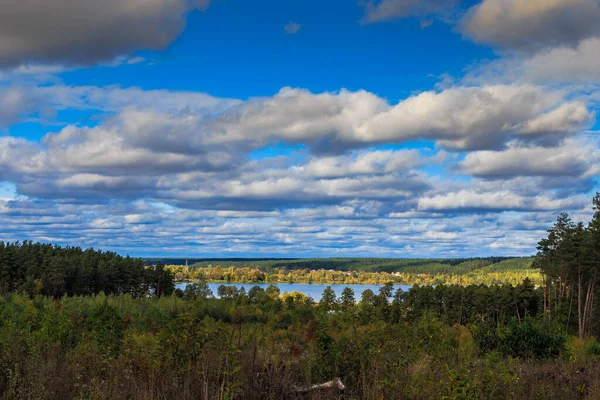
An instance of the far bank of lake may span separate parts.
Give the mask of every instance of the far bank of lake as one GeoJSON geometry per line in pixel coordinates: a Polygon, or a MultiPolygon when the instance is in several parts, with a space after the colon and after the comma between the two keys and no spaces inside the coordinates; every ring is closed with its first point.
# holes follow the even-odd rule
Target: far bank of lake
{"type": "MultiPolygon", "coordinates": [[[[349,287],[353,289],[356,300],[360,300],[361,295],[365,290],[370,289],[376,294],[383,285],[371,284],[330,284],[286,283],[273,283],[272,285],[276,286],[280,289],[281,293],[297,291],[302,293],[312,298],[316,301],[320,300],[323,292],[327,286],[331,286],[335,293],[339,297],[345,287],[349,287]]],[[[247,293],[252,286],[258,286],[265,289],[272,284],[268,283],[230,283],[208,282],[208,286],[216,297],[219,285],[234,286],[239,289],[244,288],[247,293]]],[[[407,291],[412,287],[411,285],[395,284],[394,289],[402,288],[402,290],[407,291]]],[[[185,289],[186,285],[193,282],[177,282],[176,287],[181,289],[185,289]]]]}

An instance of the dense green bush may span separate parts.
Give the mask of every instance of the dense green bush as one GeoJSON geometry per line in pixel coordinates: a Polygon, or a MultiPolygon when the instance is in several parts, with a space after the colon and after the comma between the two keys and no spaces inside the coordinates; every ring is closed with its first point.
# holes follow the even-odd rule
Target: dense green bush
{"type": "Polygon", "coordinates": [[[514,318],[504,331],[500,338],[499,345],[499,349],[504,355],[515,357],[521,357],[531,359],[537,359],[556,358],[565,351],[566,335],[547,323],[536,321],[528,317],[523,323],[518,323],[514,318]]]}

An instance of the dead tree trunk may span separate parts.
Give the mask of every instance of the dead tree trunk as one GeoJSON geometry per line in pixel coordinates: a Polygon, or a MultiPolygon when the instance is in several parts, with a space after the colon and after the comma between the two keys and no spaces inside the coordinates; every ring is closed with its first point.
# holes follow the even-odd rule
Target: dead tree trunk
{"type": "Polygon", "coordinates": [[[335,378],[335,379],[321,384],[317,384],[309,386],[293,386],[292,391],[296,393],[307,393],[320,390],[332,389],[339,390],[344,390],[345,388],[340,378],[335,378]]]}

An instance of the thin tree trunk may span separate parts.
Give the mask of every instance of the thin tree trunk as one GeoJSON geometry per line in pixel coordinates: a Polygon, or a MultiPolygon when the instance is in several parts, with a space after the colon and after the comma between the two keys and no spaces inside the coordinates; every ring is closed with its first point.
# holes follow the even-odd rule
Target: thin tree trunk
{"type": "Polygon", "coordinates": [[[583,324],[582,331],[584,335],[586,330],[587,313],[588,311],[588,306],[590,298],[590,293],[592,282],[588,282],[583,310],[583,314],[582,321],[583,324]]]}
{"type": "Polygon", "coordinates": [[[578,334],[579,338],[583,338],[583,331],[582,310],[582,283],[581,270],[581,266],[579,263],[578,276],[578,334]]]}
{"type": "Polygon", "coordinates": [[[583,332],[585,335],[587,325],[589,320],[589,316],[591,315],[591,306],[594,286],[593,277],[588,284],[585,303],[584,307],[583,318],[583,332]]]}
{"type": "Polygon", "coordinates": [[[570,297],[570,302],[568,315],[567,326],[567,332],[570,325],[570,322],[572,311],[573,300],[574,294],[573,290],[571,290],[570,297]]]}
{"type": "Polygon", "coordinates": [[[544,319],[548,318],[549,320],[549,314],[546,312],[548,311],[547,306],[547,301],[546,297],[547,289],[547,280],[545,279],[543,290],[543,309],[544,319]]]}
{"type": "Polygon", "coordinates": [[[592,285],[592,289],[590,297],[588,316],[588,321],[587,319],[586,326],[588,327],[588,331],[591,324],[593,311],[594,307],[595,284],[595,281],[592,285]]]}

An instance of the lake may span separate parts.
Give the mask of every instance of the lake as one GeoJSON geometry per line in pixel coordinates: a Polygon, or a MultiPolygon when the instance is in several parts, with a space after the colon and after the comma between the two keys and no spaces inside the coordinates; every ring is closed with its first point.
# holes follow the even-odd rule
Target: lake
{"type": "MultiPolygon", "coordinates": [[[[312,298],[318,302],[321,298],[323,291],[327,286],[331,286],[338,298],[345,287],[349,287],[353,289],[356,300],[360,300],[362,293],[368,289],[372,290],[375,294],[379,293],[379,288],[384,285],[368,284],[323,284],[291,283],[273,283],[273,285],[279,287],[281,293],[296,291],[300,292],[312,298]]],[[[271,284],[261,283],[237,283],[233,284],[227,283],[219,283],[209,282],[208,286],[216,297],[219,285],[234,286],[239,289],[244,287],[247,293],[251,287],[256,286],[266,289],[271,284]]],[[[394,284],[394,291],[398,288],[402,288],[402,290],[407,291],[411,288],[411,285],[394,284]]],[[[175,286],[183,290],[189,282],[178,282],[175,286]]]]}

